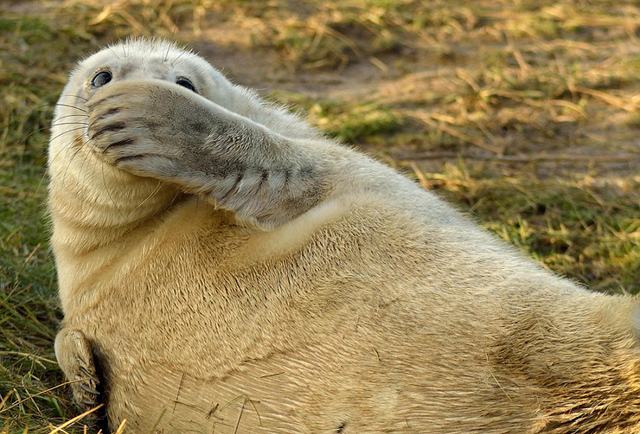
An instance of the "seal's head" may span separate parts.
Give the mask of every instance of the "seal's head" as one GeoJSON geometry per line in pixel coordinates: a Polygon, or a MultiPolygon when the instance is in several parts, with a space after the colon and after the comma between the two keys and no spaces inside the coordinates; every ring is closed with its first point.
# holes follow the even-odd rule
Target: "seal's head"
{"type": "MultiPolygon", "coordinates": [[[[309,138],[317,137],[318,133],[282,108],[266,104],[248,89],[231,83],[203,58],[168,41],[148,39],[132,39],[106,48],[80,62],[71,74],[55,109],[49,151],[48,169],[49,175],[49,210],[56,228],[65,222],[73,229],[67,232],[76,237],[79,226],[85,226],[87,239],[97,227],[101,228],[139,224],[142,219],[154,216],[188,195],[176,185],[150,177],[139,176],[121,169],[105,160],[103,150],[95,146],[96,135],[88,133],[102,117],[119,112],[117,105],[104,112],[96,112],[94,107],[114,97],[116,89],[127,89],[132,100],[131,92],[148,92],[155,97],[152,103],[126,109],[128,116],[154,124],[165,125],[172,118],[172,97],[176,95],[193,103],[193,112],[180,112],[181,119],[203,115],[199,104],[204,99],[228,111],[262,125],[274,132],[292,137],[309,138]],[[167,84],[162,94],[153,93],[159,79],[167,84]]],[[[171,148],[175,145],[171,139],[153,145],[171,148]]],[[[153,127],[138,131],[141,136],[154,134],[153,127]]],[[[85,242],[89,249],[97,243],[85,242]]],[[[65,231],[54,231],[57,236],[65,231]]]]}
{"type": "Polygon", "coordinates": [[[80,246],[84,249],[91,249],[113,236],[97,233],[112,227],[126,227],[157,213],[176,201],[180,194],[174,187],[149,178],[141,178],[121,170],[105,162],[90,145],[91,141],[88,132],[92,101],[103,94],[112,86],[128,81],[142,83],[148,79],[168,81],[174,85],[177,92],[186,92],[194,98],[205,98],[227,109],[239,91],[226,78],[201,57],[168,41],[144,39],[131,39],[106,48],[81,61],[72,72],[55,108],[48,153],[49,195],[49,210],[54,226],[53,246],[60,255],[63,246],[80,246]]]}
{"type": "Polygon", "coordinates": [[[225,77],[203,59],[192,52],[182,49],[172,42],[159,40],[134,39],[111,46],[102,50],[80,62],[73,71],[55,109],[49,153],[50,172],[55,173],[54,165],[68,163],[69,152],[75,152],[74,146],[80,146],[87,138],[87,101],[102,88],[121,81],[136,79],[160,79],[182,86],[226,108],[231,104],[229,90],[232,86],[225,77]]]}

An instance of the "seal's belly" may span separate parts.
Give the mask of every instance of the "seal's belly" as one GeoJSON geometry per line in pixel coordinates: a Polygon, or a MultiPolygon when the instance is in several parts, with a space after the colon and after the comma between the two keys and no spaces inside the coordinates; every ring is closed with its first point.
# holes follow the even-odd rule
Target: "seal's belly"
{"type": "Polygon", "coordinates": [[[149,382],[140,387],[138,396],[132,400],[138,402],[140,413],[131,419],[136,421],[136,431],[145,432],[181,433],[185,432],[224,433],[290,433],[307,431],[302,428],[303,421],[299,419],[300,411],[304,399],[290,382],[282,379],[284,372],[266,372],[253,366],[221,380],[203,381],[185,373],[173,372],[160,367],[151,370],[147,373],[149,382]]]}
{"type": "MultiPolygon", "coordinates": [[[[129,425],[131,432],[168,434],[192,432],[233,434],[242,433],[362,433],[395,432],[399,433],[440,432],[431,422],[437,420],[440,408],[427,404],[442,392],[431,386],[435,378],[425,379],[425,364],[419,362],[409,365],[400,363],[401,354],[380,358],[374,351],[361,345],[350,345],[345,341],[341,346],[331,342],[310,346],[292,353],[277,353],[263,359],[248,361],[223,378],[203,380],[185,372],[173,371],[157,364],[146,368],[135,393],[128,395],[132,407],[110,406],[111,426],[117,426],[123,418],[132,421],[136,425],[129,425]]],[[[123,378],[122,383],[115,380],[113,394],[118,395],[119,383],[126,387],[131,382],[123,378]]]]}

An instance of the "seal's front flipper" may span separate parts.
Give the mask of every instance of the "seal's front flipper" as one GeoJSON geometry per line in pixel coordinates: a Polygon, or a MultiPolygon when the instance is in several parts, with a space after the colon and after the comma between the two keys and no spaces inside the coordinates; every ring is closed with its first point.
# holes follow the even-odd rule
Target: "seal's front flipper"
{"type": "Polygon", "coordinates": [[[76,329],[67,329],[63,328],[57,335],[55,341],[55,352],[58,363],[65,374],[69,382],[72,389],[74,398],[79,404],[90,407],[94,406],[98,403],[99,391],[98,393],[99,380],[97,375],[90,343],[82,332],[76,329]]]}

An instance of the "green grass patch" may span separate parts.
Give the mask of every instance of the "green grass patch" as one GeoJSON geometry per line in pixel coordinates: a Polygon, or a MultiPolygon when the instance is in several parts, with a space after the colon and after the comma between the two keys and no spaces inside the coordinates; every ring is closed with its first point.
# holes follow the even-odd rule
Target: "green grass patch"
{"type": "Polygon", "coordinates": [[[387,107],[374,102],[353,106],[339,107],[334,104],[325,104],[317,103],[312,106],[309,112],[316,124],[331,135],[348,143],[366,142],[368,138],[387,135],[397,132],[402,124],[398,116],[387,107]]]}

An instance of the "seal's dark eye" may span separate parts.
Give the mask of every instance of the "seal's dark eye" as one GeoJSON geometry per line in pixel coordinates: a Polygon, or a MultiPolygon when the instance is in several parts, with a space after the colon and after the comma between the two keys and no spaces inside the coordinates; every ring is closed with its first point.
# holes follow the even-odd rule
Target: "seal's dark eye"
{"type": "Polygon", "coordinates": [[[101,87],[111,81],[112,77],[112,74],[108,71],[99,71],[93,78],[91,82],[91,86],[95,88],[97,88],[101,87]]]}
{"type": "Polygon", "coordinates": [[[196,93],[198,93],[197,92],[194,86],[191,82],[191,81],[183,77],[181,77],[176,80],[176,84],[177,84],[196,93]]]}

